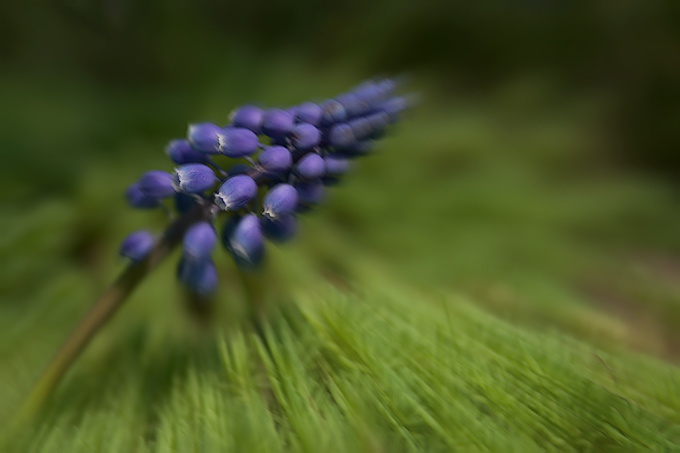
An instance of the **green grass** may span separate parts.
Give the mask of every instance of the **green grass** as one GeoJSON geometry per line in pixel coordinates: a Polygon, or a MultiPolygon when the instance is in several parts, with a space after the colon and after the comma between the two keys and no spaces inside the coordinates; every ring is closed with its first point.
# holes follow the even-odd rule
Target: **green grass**
{"type": "MultiPolygon", "coordinates": [[[[345,184],[331,191],[324,207],[302,219],[299,238],[290,245],[269,248],[270,260],[263,278],[271,310],[260,334],[245,321],[246,303],[236,272],[226,255],[217,254],[221,285],[211,325],[200,324],[185,311],[183,296],[173,280],[176,254],[150,276],[76,363],[36,420],[10,435],[7,451],[314,451],[600,451],[675,450],[680,448],[680,390],[675,327],[680,319],[680,287],[675,266],[680,248],[680,220],[671,189],[657,180],[613,166],[601,148],[607,139],[598,102],[578,99],[556,100],[549,91],[533,93],[522,82],[480,100],[451,102],[427,91],[427,78],[416,78],[412,84],[425,91],[427,102],[386,141],[379,154],[359,162],[345,184]]],[[[74,87],[34,94],[30,84],[7,76],[0,87],[23,87],[36,112],[63,101],[64,115],[51,126],[59,134],[24,137],[32,125],[18,107],[2,140],[20,172],[3,171],[0,214],[0,421],[7,423],[36,377],[85,309],[124,266],[115,259],[117,243],[130,230],[149,225],[159,230],[165,222],[160,213],[132,212],[123,205],[120,192],[143,171],[154,167],[169,168],[160,150],[165,140],[180,133],[186,119],[221,119],[241,98],[216,85],[180,95],[162,92],[116,96],[99,87],[74,87]],[[195,95],[205,104],[188,111],[168,106],[195,95]],[[8,189],[23,186],[21,197],[9,198],[8,189]]],[[[332,71],[328,78],[304,76],[299,68],[281,65],[276,85],[261,75],[261,98],[283,103],[334,93],[355,82],[356,75],[332,71]]]]}

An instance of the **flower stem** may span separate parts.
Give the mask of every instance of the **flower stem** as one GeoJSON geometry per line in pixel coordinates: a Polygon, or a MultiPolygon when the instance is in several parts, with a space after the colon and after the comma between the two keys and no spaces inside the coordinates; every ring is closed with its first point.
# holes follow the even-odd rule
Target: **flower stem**
{"type": "Polygon", "coordinates": [[[40,376],[20,410],[15,422],[22,422],[27,421],[33,417],[43,405],[68,369],[86,347],[94,336],[114,314],[145,276],[155,269],[180,242],[186,230],[196,222],[207,219],[211,213],[211,204],[207,203],[195,207],[169,225],[156,245],[144,260],[130,264],[112,285],[106,290],[85,315],[71,333],[43,372],[40,376]]]}

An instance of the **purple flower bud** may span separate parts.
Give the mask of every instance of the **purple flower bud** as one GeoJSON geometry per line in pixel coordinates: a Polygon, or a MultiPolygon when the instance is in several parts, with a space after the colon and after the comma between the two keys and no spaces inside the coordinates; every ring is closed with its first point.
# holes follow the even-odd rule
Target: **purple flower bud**
{"type": "Polygon", "coordinates": [[[249,214],[242,217],[234,216],[225,224],[222,234],[222,241],[225,248],[229,251],[238,267],[244,269],[253,269],[259,265],[264,255],[264,244],[260,221],[258,217],[252,214],[249,214]]]}
{"type": "Polygon", "coordinates": [[[324,184],[329,185],[336,183],[339,179],[339,177],[346,173],[349,168],[349,162],[346,158],[331,156],[324,157],[326,168],[326,173],[323,179],[324,184]]]}
{"type": "Polygon", "coordinates": [[[280,109],[271,109],[264,112],[263,117],[262,130],[264,134],[270,137],[279,138],[287,135],[292,131],[294,123],[293,117],[290,113],[280,109]]]}
{"type": "Polygon", "coordinates": [[[176,168],[173,179],[173,183],[176,191],[191,194],[200,193],[213,187],[218,180],[211,168],[202,164],[187,164],[176,168]]]}
{"type": "Polygon", "coordinates": [[[292,157],[288,149],[282,146],[272,146],[265,149],[258,157],[258,164],[263,170],[265,174],[269,176],[281,173],[289,169],[292,164],[292,157]]]}
{"type": "Polygon", "coordinates": [[[341,123],[333,126],[330,132],[329,137],[329,141],[330,145],[337,149],[341,150],[352,146],[356,141],[356,137],[355,137],[351,127],[346,123],[341,123]]]}
{"type": "Polygon", "coordinates": [[[308,150],[313,148],[319,144],[321,140],[321,135],[319,130],[311,124],[306,123],[302,123],[295,126],[291,139],[293,146],[298,150],[308,150]]]}
{"type": "Polygon", "coordinates": [[[324,185],[319,181],[313,181],[315,182],[301,183],[297,183],[295,187],[298,193],[298,205],[296,209],[299,212],[307,211],[309,208],[318,204],[324,199],[324,185]]]}
{"type": "Polygon", "coordinates": [[[214,198],[216,205],[225,211],[234,211],[243,207],[251,201],[255,196],[257,192],[257,185],[251,177],[246,175],[236,175],[225,181],[220,187],[214,198]]]}
{"type": "Polygon", "coordinates": [[[336,97],[336,100],[345,108],[348,118],[354,117],[360,115],[367,113],[371,108],[369,104],[365,101],[352,93],[345,93],[336,97]]]}
{"type": "Polygon", "coordinates": [[[178,212],[178,213],[182,214],[189,211],[194,207],[198,205],[197,200],[193,196],[182,193],[177,193],[174,198],[174,202],[175,208],[178,212]]]}
{"type": "Polygon", "coordinates": [[[285,214],[274,219],[267,217],[263,217],[261,220],[263,234],[270,240],[280,242],[284,242],[294,237],[297,230],[297,222],[293,214],[285,214]]]}
{"type": "Polygon", "coordinates": [[[141,190],[137,182],[129,187],[126,191],[125,196],[128,202],[132,207],[140,209],[148,209],[157,207],[160,203],[159,199],[148,196],[145,192],[141,190]]]}
{"type": "Polygon", "coordinates": [[[376,107],[384,98],[385,94],[381,87],[373,81],[368,80],[364,82],[357,87],[353,91],[355,95],[367,103],[372,107],[376,107]]]}
{"type": "Polygon", "coordinates": [[[334,99],[324,101],[321,105],[322,113],[322,118],[321,123],[324,125],[331,125],[336,123],[345,121],[347,118],[347,113],[343,105],[334,99]]]}
{"type": "Polygon", "coordinates": [[[380,94],[383,99],[391,96],[397,87],[397,82],[391,79],[386,78],[377,82],[377,87],[380,94]]]}
{"type": "Polygon", "coordinates": [[[217,148],[218,144],[218,136],[223,130],[216,125],[208,122],[189,125],[188,130],[188,141],[191,147],[196,151],[207,154],[215,154],[219,153],[217,148]]]}
{"type": "Polygon", "coordinates": [[[382,106],[382,108],[389,116],[391,124],[398,121],[400,117],[400,113],[408,108],[408,101],[404,97],[398,96],[400,97],[394,97],[385,102],[382,106]]]}
{"type": "Polygon", "coordinates": [[[230,119],[234,126],[248,129],[256,134],[260,134],[261,132],[262,119],[263,115],[263,110],[253,105],[246,105],[237,109],[231,114],[230,119]]]}
{"type": "Polygon", "coordinates": [[[183,239],[183,249],[184,255],[196,260],[208,259],[215,245],[217,238],[216,232],[210,223],[203,221],[192,225],[186,232],[183,239]]]}
{"type": "Polygon", "coordinates": [[[358,140],[363,140],[369,137],[373,132],[373,128],[370,123],[368,119],[364,117],[359,117],[352,120],[347,123],[349,125],[354,136],[358,140]]]}
{"type": "Polygon", "coordinates": [[[186,140],[177,139],[172,141],[166,146],[165,151],[168,156],[174,163],[179,165],[191,163],[206,163],[208,159],[207,156],[191,148],[189,144],[186,140]]]}
{"type": "Polygon", "coordinates": [[[316,104],[311,102],[307,102],[300,105],[296,107],[295,121],[299,123],[307,123],[311,124],[315,126],[319,126],[321,122],[322,114],[322,109],[316,104]]]}
{"type": "Polygon", "coordinates": [[[158,170],[154,170],[144,173],[138,182],[139,187],[147,196],[158,199],[174,196],[175,192],[173,185],[173,179],[172,175],[166,172],[158,170]]]}
{"type": "Polygon", "coordinates": [[[153,248],[155,241],[153,236],[149,231],[140,230],[142,231],[137,231],[130,234],[122,241],[119,250],[120,255],[129,259],[134,262],[137,262],[143,260],[153,248]]]}
{"type": "Polygon", "coordinates": [[[280,183],[271,188],[266,194],[263,199],[263,216],[275,219],[283,215],[292,213],[298,204],[298,198],[296,189],[292,185],[280,183]]]}
{"type": "Polygon", "coordinates": [[[325,171],[325,163],[322,157],[315,153],[308,153],[299,160],[295,166],[295,172],[302,180],[313,180],[322,177],[325,171]]]}
{"type": "Polygon", "coordinates": [[[216,290],[218,282],[217,272],[213,261],[209,259],[202,259],[198,260],[183,257],[179,262],[177,274],[179,280],[192,292],[204,296],[208,295],[216,290]]]}
{"type": "Polygon", "coordinates": [[[228,157],[235,158],[247,156],[256,151],[260,145],[256,134],[252,131],[248,129],[237,127],[226,127],[218,136],[218,147],[220,152],[228,157]]]}
{"type": "Polygon", "coordinates": [[[386,126],[390,124],[391,120],[389,115],[384,111],[379,111],[367,116],[366,118],[369,123],[374,131],[379,131],[383,130],[386,126]]]}

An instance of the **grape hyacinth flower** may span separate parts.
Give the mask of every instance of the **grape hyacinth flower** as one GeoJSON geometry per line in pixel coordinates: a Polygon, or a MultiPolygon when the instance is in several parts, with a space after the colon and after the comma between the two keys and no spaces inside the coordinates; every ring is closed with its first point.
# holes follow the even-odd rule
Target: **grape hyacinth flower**
{"type": "Polygon", "coordinates": [[[188,164],[178,167],[175,171],[173,178],[173,186],[176,192],[180,192],[186,194],[195,194],[203,192],[211,188],[217,183],[218,179],[213,170],[208,166],[201,164],[188,164]]]}
{"type": "Polygon", "coordinates": [[[195,224],[190,227],[184,235],[183,244],[183,253],[185,257],[195,260],[204,260],[209,258],[215,246],[217,239],[217,235],[214,228],[209,222],[203,221],[195,224]]]}
{"type": "Polygon", "coordinates": [[[285,146],[272,146],[263,150],[258,159],[258,165],[265,176],[274,176],[282,173],[289,169],[292,164],[293,160],[291,153],[285,146]]]}
{"type": "Polygon", "coordinates": [[[271,188],[263,198],[263,216],[272,219],[277,219],[282,216],[292,213],[298,202],[298,197],[297,190],[291,185],[282,183],[271,188]]]}
{"type": "MultiPolygon", "coordinates": [[[[354,89],[322,102],[304,102],[291,107],[265,109],[252,105],[244,105],[232,111],[229,124],[223,127],[207,122],[190,125],[186,139],[175,139],[166,146],[166,154],[177,166],[173,175],[159,170],[147,172],[125,192],[129,204],[136,208],[149,209],[163,205],[163,199],[174,196],[175,209],[183,218],[193,213],[199,216],[181,233],[184,253],[178,279],[189,289],[199,289],[204,296],[217,286],[211,256],[217,236],[215,232],[220,219],[224,217],[221,236],[223,244],[240,268],[255,269],[264,258],[264,238],[281,242],[290,239],[297,233],[296,214],[307,211],[322,202],[326,186],[338,184],[349,170],[349,159],[370,154],[374,141],[382,135],[387,127],[397,121],[408,107],[407,97],[393,95],[398,85],[391,79],[365,81],[354,89]],[[223,172],[208,157],[237,159],[223,172]],[[210,274],[201,280],[201,271],[210,274]]],[[[137,260],[142,255],[131,252],[125,255],[137,260]]]]}
{"type": "Polygon", "coordinates": [[[194,151],[206,154],[215,154],[219,153],[218,148],[218,137],[223,130],[214,124],[208,123],[199,123],[190,125],[189,124],[187,137],[189,144],[194,151]]]}
{"type": "Polygon", "coordinates": [[[218,281],[216,268],[214,262],[208,259],[200,260],[191,260],[184,257],[180,261],[177,274],[178,280],[185,285],[188,290],[196,294],[203,296],[209,295],[216,289],[218,281]]]}
{"type": "Polygon", "coordinates": [[[295,114],[295,123],[307,123],[316,126],[320,125],[323,112],[320,106],[312,102],[306,102],[296,107],[295,114]]]}
{"type": "Polygon", "coordinates": [[[314,125],[307,123],[300,123],[295,126],[292,133],[291,140],[293,146],[296,150],[300,150],[302,151],[312,149],[320,143],[321,139],[321,133],[314,125]]]}
{"type": "Polygon", "coordinates": [[[173,177],[169,173],[158,170],[152,170],[142,175],[138,182],[138,186],[141,191],[149,197],[154,199],[158,199],[170,197],[176,193],[173,184],[173,177]]]}
{"type": "Polygon", "coordinates": [[[209,161],[208,156],[193,149],[186,140],[180,140],[172,140],[165,148],[166,153],[171,160],[176,164],[180,165],[194,163],[208,163],[209,161]]]}
{"type": "Polygon", "coordinates": [[[250,130],[256,134],[260,134],[262,124],[263,110],[258,107],[250,105],[245,105],[233,111],[229,118],[235,127],[245,128],[250,130]]]}
{"type": "Polygon", "coordinates": [[[129,259],[134,262],[138,262],[145,258],[147,254],[151,251],[154,245],[155,241],[152,234],[147,231],[144,230],[140,231],[134,232],[127,236],[121,244],[119,250],[120,255],[129,259]]]}
{"type": "Polygon", "coordinates": [[[129,187],[126,191],[125,196],[128,202],[132,207],[140,209],[148,209],[158,207],[160,203],[159,199],[151,197],[144,192],[140,187],[137,182],[129,187]]]}
{"type": "Polygon", "coordinates": [[[290,112],[280,109],[272,109],[267,111],[263,114],[262,125],[262,129],[265,135],[274,138],[281,138],[287,136],[292,131],[294,124],[294,119],[290,112]]]}
{"type": "Polygon", "coordinates": [[[398,121],[409,106],[408,98],[394,95],[396,84],[393,79],[369,80],[348,92],[322,102],[304,102],[292,107],[263,109],[250,105],[235,109],[230,118],[231,123],[223,127],[208,122],[189,124],[186,138],[171,141],[164,151],[176,167],[173,174],[160,170],[147,171],[125,191],[125,199],[134,208],[175,210],[174,219],[157,240],[147,231],[136,231],[123,240],[118,252],[132,262],[94,305],[66,341],[36,385],[24,408],[24,412],[34,412],[94,335],[138,284],[179,244],[183,250],[177,273],[178,281],[198,298],[208,298],[218,289],[218,274],[213,258],[216,243],[221,242],[239,269],[253,306],[258,304],[256,294],[262,283],[252,283],[252,275],[262,264],[266,255],[265,239],[280,242],[290,240],[298,231],[296,215],[310,210],[324,199],[324,185],[338,184],[350,168],[347,159],[370,154],[374,141],[383,135],[388,127],[398,121]],[[236,159],[222,170],[212,159],[236,159]]]}
{"type": "Polygon", "coordinates": [[[255,197],[257,190],[257,185],[253,179],[247,175],[243,174],[228,178],[215,195],[215,203],[222,211],[236,211],[245,206],[255,197]]]}
{"type": "Polygon", "coordinates": [[[295,173],[301,180],[308,181],[319,179],[325,174],[325,161],[321,155],[314,153],[308,153],[299,160],[295,166],[295,173]]]}
{"type": "Polygon", "coordinates": [[[255,152],[260,146],[257,136],[252,130],[238,127],[228,127],[223,129],[221,133],[217,135],[218,145],[218,151],[228,157],[235,158],[247,156],[255,152]]]}
{"type": "Polygon", "coordinates": [[[223,244],[226,250],[229,251],[237,265],[242,268],[247,270],[255,268],[261,263],[264,253],[264,245],[260,219],[255,214],[248,214],[242,217],[238,216],[232,217],[225,225],[222,235],[223,244]]]}

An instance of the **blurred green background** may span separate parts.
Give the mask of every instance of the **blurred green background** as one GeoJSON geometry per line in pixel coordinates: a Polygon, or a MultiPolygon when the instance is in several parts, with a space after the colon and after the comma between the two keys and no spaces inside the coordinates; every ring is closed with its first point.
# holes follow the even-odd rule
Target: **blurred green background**
{"type": "MultiPolygon", "coordinates": [[[[302,220],[299,239],[281,248],[271,247],[271,267],[292,294],[281,299],[309,299],[319,287],[370,306],[380,291],[409,294],[411,311],[454,296],[473,308],[480,329],[494,329],[499,319],[509,329],[501,344],[529,334],[539,363],[553,340],[589,345],[586,362],[617,382],[606,390],[628,397],[626,385],[647,396],[637,385],[665,376],[664,387],[647,389],[662,409],[631,397],[632,401],[676,428],[680,404],[676,365],[680,359],[680,206],[677,186],[680,161],[680,3],[672,0],[616,0],[347,1],[343,2],[277,1],[238,2],[157,0],[4,2],[0,7],[0,221],[0,416],[7,419],[80,315],[124,266],[116,257],[117,244],[131,230],[147,226],[160,232],[166,222],[161,213],[136,212],[126,207],[121,193],[146,169],[172,169],[162,150],[169,139],[184,135],[187,122],[224,122],[232,108],[249,101],[277,107],[332,96],[376,74],[402,76],[404,92],[416,92],[421,100],[372,157],[359,161],[345,184],[328,192],[327,203],[302,220]],[[591,364],[592,355],[619,360],[619,369],[591,364]],[[625,370],[636,373],[625,385],[625,370]]],[[[92,347],[64,384],[31,448],[108,449],[76,440],[84,431],[99,433],[97,421],[85,431],[81,414],[97,413],[96,396],[105,391],[113,405],[122,394],[151,414],[146,430],[156,430],[164,416],[159,404],[147,410],[125,383],[112,387],[112,358],[119,358],[136,373],[150,373],[153,361],[136,362],[134,351],[159,349],[171,337],[168,355],[193,355],[180,345],[192,330],[172,275],[175,257],[155,272],[92,347]]],[[[220,256],[222,288],[217,299],[224,319],[238,319],[239,283],[227,258],[220,256]]],[[[171,382],[185,375],[172,366],[135,382],[147,389],[161,376],[171,382]]],[[[431,450],[441,432],[435,430],[414,441],[413,448],[431,450]]],[[[534,446],[561,445],[551,437],[537,437],[514,425],[515,433],[525,432],[534,446]]],[[[153,437],[125,450],[161,450],[159,437],[153,437]]],[[[644,442],[631,446],[606,436],[600,447],[649,448],[644,442]]],[[[390,433],[375,442],[390,452],[390,433]]],[[[107,412],[114,427],[122,419],[107,412]]],[[[473,378],[458,368],[463,382],[473,378]]],[[[289,440],[284,451],[300,447],[289,440]]],[[[387,323],[384,335],[394,334],[387,323]]]]}

